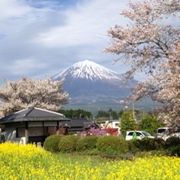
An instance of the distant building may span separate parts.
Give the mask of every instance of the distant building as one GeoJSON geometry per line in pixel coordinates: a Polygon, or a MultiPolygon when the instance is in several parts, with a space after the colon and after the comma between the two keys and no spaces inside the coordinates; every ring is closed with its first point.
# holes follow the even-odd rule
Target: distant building
{"type": "Polygon", "coordinates": [[[88,129],[93,127],[98,128],[100,127],[95,123],[95,122],[87,120],[88,119],[72,119],[68,122],[67,123],[69,127],[69,132],[77,133],[88,129]]]}

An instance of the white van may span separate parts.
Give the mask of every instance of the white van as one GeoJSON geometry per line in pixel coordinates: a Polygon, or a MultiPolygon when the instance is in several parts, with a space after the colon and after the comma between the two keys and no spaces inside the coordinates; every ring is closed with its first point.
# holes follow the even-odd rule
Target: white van
{"type": "Polygon", "coordinates": [[[128,140],[136,139],[140,139],[140,140],[144,138],[152,138],[153,140],[154,136],[153,136],[149,133],[145,131],[128,131],[127,130],[125,139],[128,140]]]}

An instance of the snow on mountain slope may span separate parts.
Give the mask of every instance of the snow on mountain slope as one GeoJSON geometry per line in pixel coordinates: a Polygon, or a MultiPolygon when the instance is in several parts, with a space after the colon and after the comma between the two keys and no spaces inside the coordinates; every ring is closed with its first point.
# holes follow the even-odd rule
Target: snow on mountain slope
{"type": "MultiPolygon", "coordinates": [[[[65,107],[74,108],[91,108],[95,110],[100,109],[107,109],[115,107],[119,110],[120,106],[120,100],[126,99],[131,93],[132,88],[138,83],[136,80],[132,79],[125,83],[122,80],[120,74],[117,73],[94,62],[88,60],[84,60],[76,63],[66,69],[60,73],[59,73],[52,77],[53,80],[64,80],[63,85],[64,90],[69,93],[70,97],[68,105],[65,107]]],[[[149,101],[147,99],[145,102],[139,104],[139,107],[144,107],[144,103],[148,106],[149,101]]]]}
{"type": "Polygon", "coordinates": [[[87,60],[83,61],[81,61],[74,64],[63,71],[63,72],[59,73],[52,77],[53,80],[63,80],[63,87],[65,91],[69,93],[70,97],[69,105],[74,105],[77,107],[80,105],[84,104],[88,105],[93,104],[96,106],[102,106],[110,104],[116,104],[116,101],[118,101],[127,97],[130,93],[132,87],[136,84],[136,80],[131,80],[126,84],[123,83],[121,79],[119,74],[94,62],[87,60]]]}
{"type": "Polygon", "coordinates": [[[81,61],[74,64],[68,68],[66,69],[62,72],[54,76],[53,79],[56,80],[69,78],[76,79],[85,79],[94,81],[101,80],[120,80],[118,74],[94,62],[87,60],[83,60],[85,61],[81,61]]]}

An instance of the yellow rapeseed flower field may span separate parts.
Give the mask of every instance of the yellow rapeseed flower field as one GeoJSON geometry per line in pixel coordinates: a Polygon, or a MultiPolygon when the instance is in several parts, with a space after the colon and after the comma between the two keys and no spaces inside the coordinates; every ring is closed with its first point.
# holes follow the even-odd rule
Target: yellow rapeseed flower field
{"type": "Polygon", "coordinates": [[[100,180],[116,180],[114,179],[121,180],[137,179],[146,180],[162,180],[160,179],[169,180],[180,180],[180,158],[174,157],[169,157],[161,156],[163,157],[152,156],[144,158],[138,158],[133,161],[122,160],[116,161],[104,161],[101,163],[96,164],[90,163],[90,157],[85,161],[82,162],[77,160],[76,162],[70,160],[70,158],[65,161],[61,160],[61,158],[57,158],[57,155],[49,153],[42,148],[38,148],[33,145],[21,145],[9,143],[0,144],[0,180],[10,180],[8,179],[17,180],[23,179],[27,180],[31,179],[32,180],[50,180],[48,179],[57,180],[55,179],[62,180],[100,180]]]}

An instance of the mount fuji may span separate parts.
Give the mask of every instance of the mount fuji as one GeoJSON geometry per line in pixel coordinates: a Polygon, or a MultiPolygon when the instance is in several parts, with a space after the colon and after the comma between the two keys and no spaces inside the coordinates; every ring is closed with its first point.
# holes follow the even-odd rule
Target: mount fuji
{"type": "Polygon", "coordinates": [[[56,79],[66,78],[77,79],[84,79],[93,81],[104,80],[119,80],[119,75],[116,73],[107,68],[104,67],[92,61],[86,60],[82,61],[81,61],[74,64],[70,67],[66,69],[62,72],[61,73],[54,76],[53,78],[56,79]]]}
{"type": "Polygon", "coordinates": [[[134,80],[130,80],[128,83],[124,84],[121,79],[119,74],[107,68],[92,61],[86,60],[75,63],[60,73],[57,74],[52,77],[53,80],[64,80],[64,90],[68,92],[70,96],[70,100],[69,105],[71,106],[73,105],[77,107],[87,106],[91,106],[95,107],[98,106],[98,108],[102,106],[106,106],[110,107],[115,104],[119,105],[120,100],[124,99],[130,94],[131,90],[137,82],[134,80]]]}

